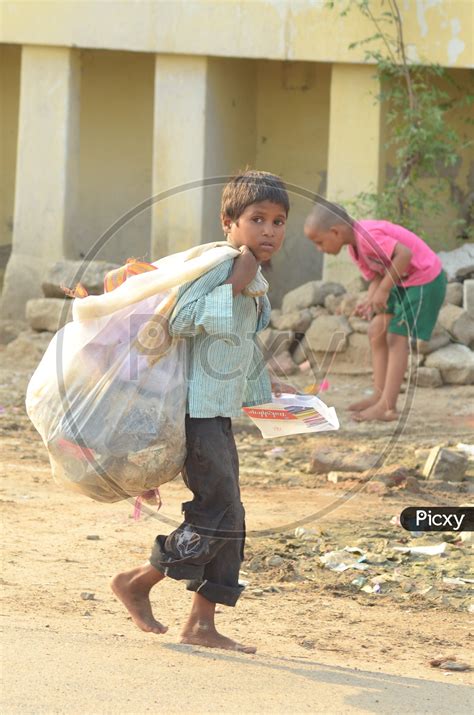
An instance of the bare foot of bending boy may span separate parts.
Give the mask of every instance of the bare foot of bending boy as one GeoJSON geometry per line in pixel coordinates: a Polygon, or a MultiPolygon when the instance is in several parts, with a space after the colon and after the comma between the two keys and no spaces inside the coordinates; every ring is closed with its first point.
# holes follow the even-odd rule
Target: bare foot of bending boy
{"type": "Polygon", "coordinates": [[[111,582],[112,591],[128,610],[135,624],[143,631],[158,634],[163,634],[169,629],[154,618],[149,597],[150,589],[166,576],[150,565],[147,564],[116,575],[111,582]]]}
{"type": "Polygon", "coordinates": [[[255,654],[257,649],[254,646],[244,645],[222,635],[216,631],[214,617],[216,604],[206,599],[198,593],[194,593],[192,608],[188,620],[181,633],[180,643],[241,652],[249,654],[255,654]]]}
{"type": "Polygon", "coordinates": [[[359,412],[375,405],[379,402],[380,398],[380,393],[375,393],[369,397],[356,402],[349,405],[348,410],[352,412],[359,412]]]}
{"type": "Polygon", "coordinates": [[[358,422],[369,421],[384,421],[388,422],[397,420],[399,416],[395,409],[388,409],[386,405],[380,401],[375,404],[362,411],[357,412],[353,415],[353,419],[358,422]]]}

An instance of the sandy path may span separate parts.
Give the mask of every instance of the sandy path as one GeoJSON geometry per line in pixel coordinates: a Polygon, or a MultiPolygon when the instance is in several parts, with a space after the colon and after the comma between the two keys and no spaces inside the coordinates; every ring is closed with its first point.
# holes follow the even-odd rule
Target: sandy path
{"type": "Polygon", "coordinates": [[[124,637],[92,633],[71,633],[67,638],[64,633],[27,628],[18,630],[10,627],[6,631],[5,646],[9,666],[4,685],[6,695],[3,712],[14,713],[147,713],[275,713],[394,713],[407,712],[433,715],[450,712],[460,715],[471,712],[472,700],[468,687],[375,672],[363,669],[338,667],[324,664],[313,657],[274,657],[265,647],[259,656],[250,656],[212,652],[167,642],[160,644],[135,636],[124,637]],[[18,648],[19,638],[25,646],[18,648]]]}

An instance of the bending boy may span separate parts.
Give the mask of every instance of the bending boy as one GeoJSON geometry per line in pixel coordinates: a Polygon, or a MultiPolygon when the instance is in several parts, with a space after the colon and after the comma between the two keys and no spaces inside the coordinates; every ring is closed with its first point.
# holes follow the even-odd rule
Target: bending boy
{"type": "Polygon", "coordinates": [[[408,363],[409,339],[429,341],[445,296],[447,280],[439,258],[421,238],[403,227],[386,221],[371,220],[353,221],[342,207],[327,202],[316,205],[305,222],[305,234],[321,252],[336,255],[346,245],[351,258],[370,285],[366,302],[357,306],[356,313],[371,320],[368,332],[372,355],[374,392],[371,397],[348,406],[357,421],[372,420],[390,421],[397,419],[396,404],[408,363]]]}

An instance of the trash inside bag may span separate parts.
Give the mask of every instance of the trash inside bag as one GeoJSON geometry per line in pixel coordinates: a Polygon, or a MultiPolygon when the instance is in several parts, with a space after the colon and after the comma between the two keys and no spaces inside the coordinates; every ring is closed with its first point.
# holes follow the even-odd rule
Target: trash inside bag
{"type": "Polygon", "coordinates": [[[108,315],[91,320],[69,322],[55,335],[28,386],[26,404],[28,414],[47,447],[55,480],[98,501],[112,502],[140,495],[172,479],[181,471],[185,456],[185,435],[184,430],[186,403],[185,346],[183,341],[169,339],[166,315],[157,322],[149,322],[167,296],[161,293],[128,305],[108,315]],[[147,333],[152,336],[152,349],[146,346],[147,333]]]}

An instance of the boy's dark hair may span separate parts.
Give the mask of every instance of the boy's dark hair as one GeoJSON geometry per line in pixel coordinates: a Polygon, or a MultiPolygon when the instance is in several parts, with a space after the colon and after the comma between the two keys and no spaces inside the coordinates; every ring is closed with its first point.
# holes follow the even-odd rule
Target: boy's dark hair
{"type": "Polygon", "coordinates": [[[313,224],[317,229],[324,230],[328,230],[334,226],[340,224],[351,226],[353,225],[353,220],[344,207],[338,204],[320,198],[313,207],[311,212],[307,218],[307,222],[313,224]]]}
{"type": "Polygon", "coordinates": [[[287,216],[289,212],[289,197],[284,183],[278,176],[264,171],[246,170],[231,178],[223,190],[221,204],[221,214],[235,221],[239,218],[246,208],[253,203],[267,201],[281,205],[284,209],[287,216]]]}

